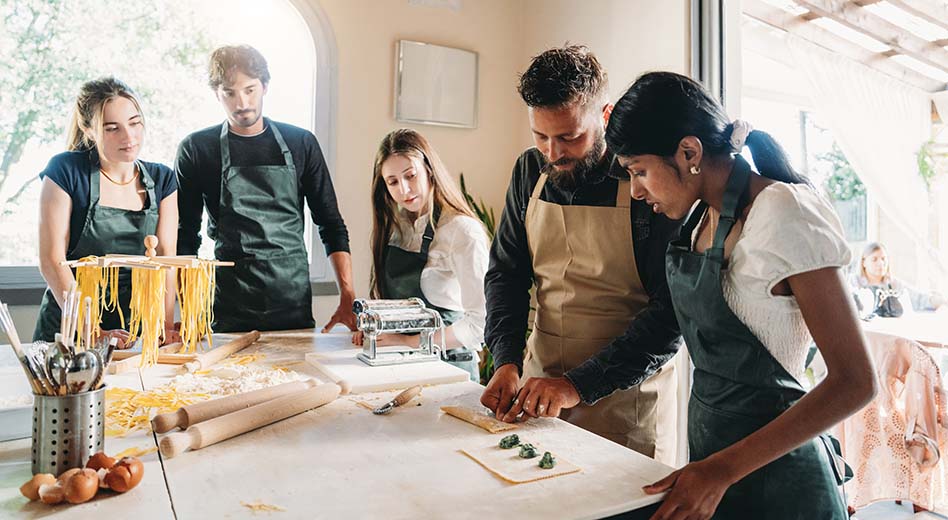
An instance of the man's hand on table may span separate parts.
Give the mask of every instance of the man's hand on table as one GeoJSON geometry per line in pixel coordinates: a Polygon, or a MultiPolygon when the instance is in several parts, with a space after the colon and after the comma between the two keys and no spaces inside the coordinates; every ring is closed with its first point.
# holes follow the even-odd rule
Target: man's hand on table
{"type": "Polygon", "coordinates": [[[518,366],[512,363],[509,363],[497,368],[482,395],[480,401],[482,405],[492,410],[498,419],[502,419],[511,407],[513,401],[518,392],[520,376],[518,366]]]}
{"type": "Polygon", "coordinates": [[[330,320],[324,327],[321,332],[328,333],[337,324],[342,324],[349,328],[350,331],[357,331],[356,317],[353,312],[352,307],[355,297],[354,293],[349,291],[343,291],[340,295],[340,303],[330,320]]]}
{"type": "Polygon", "coordinates": [[[579,404],[581,400],[579,393],[570,381],[564,377],[541,378],[533,377],[527,380],[510,408],[501,420],[505,422],[514,422],[521,413],[531,417],[558,417],[562,409],[571,408],[579,404]]]}

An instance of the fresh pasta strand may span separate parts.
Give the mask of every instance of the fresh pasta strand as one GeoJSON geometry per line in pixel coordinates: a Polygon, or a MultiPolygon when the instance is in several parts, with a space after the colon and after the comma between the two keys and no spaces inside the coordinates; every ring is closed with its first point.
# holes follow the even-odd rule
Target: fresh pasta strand
{"type": "MultiPolygon", "coordinates": [[[[94,265],[81,265],[76,267],[75,276],[77,284],[77,291],[80,295],[80,300],[90,296],[93,302],[90,319],[93,329],[92,338],[96,337],[104,311],[118,311],[123,328],[125,324],[124,316],[121,307],[118,302],[118,267],[109,267],[105,268],[94,265]]],[[[84,344],[82,327],[77,327],[76,336],[74,343],[77,350],[84,350],[90,346],[84,344]]],[[[78,323],[84,323],[85,313],[84,305],[78,308],[78,323]]],[[[80,259],[80,263],[95,262],[99,259],[95,256],[88,256],[80,259]]]]}
{"type": "Polygon", "coordinates": [[[150,269],[132,268],[132,290],[130,306],[129,343],[133,342],[140,337],[142,341],[142,353],[140,367],[151,366],[157,363],[161,335],[164,330],[164,305],[166,274],[163,269],[150,269]]]}
{"type": "Polygon", "coordinates": [[[212,348],[212,338],[213,306],[216,283],[216,271],[213,263],[205,260],[200,260],[200,266],[180,269],[178,277],[178,298],[181,314],[181,326],[180,333],[183,345],[182,353],[196,353],[202,338],[206,336],[209,344],[212,348]]]}

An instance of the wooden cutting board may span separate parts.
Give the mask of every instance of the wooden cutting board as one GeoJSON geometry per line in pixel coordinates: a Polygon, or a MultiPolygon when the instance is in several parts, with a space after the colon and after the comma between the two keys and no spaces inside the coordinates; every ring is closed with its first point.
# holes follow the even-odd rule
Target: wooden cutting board
{"type": "Polygon", "coordinates": [[[356,358],[361,349],[347,349],[332,352],[310,353],[305,355],[306,361],[315,367],[326,382],[346,381],[351,385],[350,394],[377,392],[407,388],[416,385],[429,385],[462,382],[470,379],[469,373],[443,361],[434,361],[375,367],[366,364],[356,358]]]}

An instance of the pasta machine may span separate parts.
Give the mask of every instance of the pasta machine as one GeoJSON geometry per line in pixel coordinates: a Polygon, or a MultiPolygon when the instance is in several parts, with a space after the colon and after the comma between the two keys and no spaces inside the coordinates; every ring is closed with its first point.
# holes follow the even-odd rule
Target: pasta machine
{"type": "Polygon", "coordinates": [[[441,332],[441,346],[445,341],[444,323],[439,312],[433,309],[426,308],[425,304],[419,297],[399,300],[377,300],[357,299],[352,306],[357,318],[357,327],[364,335],[362,352],[357,355],[358,359],[371,366],[380,366],[433,361],[439,361],[441,347],[434,342],[435,333],[441,332]],[[377,345],[378,335],[391,333],[419,334],[419,347],[399,346],[381,347],[377,345]]]}

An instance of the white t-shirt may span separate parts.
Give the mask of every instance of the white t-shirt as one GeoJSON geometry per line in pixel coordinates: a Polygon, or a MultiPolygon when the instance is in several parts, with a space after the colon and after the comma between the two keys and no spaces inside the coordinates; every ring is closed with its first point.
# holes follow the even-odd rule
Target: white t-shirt
{"type": "Polygon", "coordinates": [[[844,237],[843,228],[831,204],[810,186],[777,182],[768,186],[758,194],[752,205],[740,235],[729,258],[728,268],[723,274],[724,297],[731,309],[787,371],[799,381],[804,383],[805,361],[812,338],[794,296],[773,295],[771,291],[778,283],[793,275],[833,266],[844,267],[850,263],[852,256],[844,237]]]}
{"type": "MultiPolygon", "coordinates": [[[[489,244],[486,232],[481,222],[468,216],[446,211],[440,218],[429,250],[427,262],[422,272],[420,283],[424,297],[434,305],[445,309],[463,312],[463,316],[451,325],[454,336],[468,349],[478,351],[482,348],[486,318],[486,300],[484,290],[484,281],[489,261],[489,244]]],[[[406,251],[419,252],[429,215],[419,216],[414,222],[410,222],[406,212],[400,211],[398,216],[403,225],[401,230],[396,229],[389,243],[406,251]]]]}

